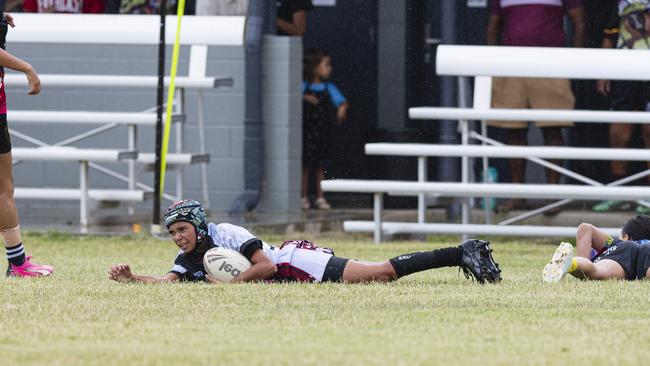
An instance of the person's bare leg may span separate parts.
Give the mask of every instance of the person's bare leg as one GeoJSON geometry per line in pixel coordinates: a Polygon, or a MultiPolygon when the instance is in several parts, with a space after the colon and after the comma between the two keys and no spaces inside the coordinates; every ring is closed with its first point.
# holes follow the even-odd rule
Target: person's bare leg
{"type": "MultiPolygon", "coordinates": [[[[509,159],[508,162],[509,170],[512,183],[524,183],[526,168],[526,161],[523,159],[509,159]]],[[[527,145],[527,129],[508,129],[506,132],[506,143],[511,146],[523,146],[527,145]]],[[[522,199],[508,199],[497,207],[497,211],[502,212],[507,212],[516,209],[523,208],[526,202],[522,199]]]]}
{"type": "MultiPolygon", "coordinates": [[[[545,146],[564,146],[564,140],[561,128],[557,127],[546,127],[541,129],[545,146]]],[[[559,183],[561,177],[560,173],[554,170],[546,168],[546,172],[547,178],[547,182],[551,184],[555,184],[559,183]]],[[[557,165],[562,166],[563,162],[562,160],[548,160],[552,163],[557,165]]]]}
{"type": "Polygon", "coordinates": [[[321,187],[321,183],[325,178],[324,166],[320,165],[315,168],[315,172],[316,188],[317,198],[324,198],[324,194],[321,187]]]}
{"type": "MultiPolygon", "coordinates": [[[[642,132],[644,143],[646,149],[650,149],[650,125],[645,124],[643,125],[642,126],[642,132]]],[[[647,164],[648,169],[650,169],[650,161],[648,161],[647,164]]],[[[650,176],[648,177],[647,178],[648,183],[650,186],[650,176]]]]}
{"type": "Polygon", "coordinates": [[[27,277],[46,276],[51,274],[55,270],[50,266],[33,264],[28,261],[26,257],[22,241],[17,211],[13,194],[14,190],[13,181],[13,169],[11,152],[0,155],[0,236],[3,240],[9,264],[8,275],[19,277],[27,277]]]}
{"type": "Polygon", "coordinates": [[[626,278],[626,274],[622,266],[614,260],[605,259],[601,260],[596,263],[591,262],[589,259],[581,257],[577,257],[573,258],[577,261],[577,269],[569,273],[577,278],[595,280],[601,280],[618,279],[622,280],[626,278]]]}
{"type": "Polygon", "coordinates": [[[379,262],[362,262],[351,260],[349,260],[345,267],[342,278],[343,282],[353,283],[366,282],[389,282],[397,279],[397,273],[389,261],[379,262]]]}
{"type": "MultiPolygon", "coordinates": [[[[610,125],[609,132],[610,146],[613,148],[626,148],[629,142],[634,125],[630,124],[617,123],[610,125]]],[[[612,175],[615,180],[624,177],[627,173],[627,162],[623,161],[612,161],[611,163],[612,175]]]]}
{"type": "Polygon", "coordinates": [[[593,225],[587,223],[583,223],[579,225],[576,235],[576,255],[584,258],[591,259],[592,249],[594,249],[599,252],[605,248],[609,235],[605,232],[600,230],[593,225]]]}
{"type": "Polygon", "coordinates": [[[5,230],[17,227],[19,224],[18,216],[13,195],[14,188],[13,183],[12,158],[11,152],[4,154],[0,154],[0,230],[5,230]]]}
{"type": "MultiPolygon", "coordinates": [[[[525,178],[525,165],[526,163],[524,159],[509,159],[509,163],[511,179],[511,183],[523,183],[525,178]]],[[[527,140],[527,129],[509,129],[507,132],[507,141],[508,145],[524,146],[528,145],[527,140]]]]}
{"type": "Polygon", "coordinates": [[[303,166],[302,173],[302,183],[301,192],[302,198],[304,198],[308,197],[308,190],[309,178],[310,168],[307,166],[303,166]]]}

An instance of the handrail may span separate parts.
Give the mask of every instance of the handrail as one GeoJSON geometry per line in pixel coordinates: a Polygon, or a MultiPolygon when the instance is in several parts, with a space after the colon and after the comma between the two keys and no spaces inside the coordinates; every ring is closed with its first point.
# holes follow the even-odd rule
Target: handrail
{"type": "Polygon", "coordinates": [[[522,158],[535,157],[549,159],[590,160],[611,160],[650,161],[650,150],[644,149],[600,148],[585,148],[546,146],[499,146],[477,145],[465,145],[461,147],[457,145],[398,143],[366,143],[365,148],[365,154],[372,155],[411,156],[416,157],[423,156],[430,157],[437,156],[458,157],[462,156],[471,157],[508,158],[522,158]]]}
{"type": "Polygon", "coordinates": [[[646,124],[650,123],[650,113],[646,112],[590,111],[592,110],[556,110],[534,109],[490,109],[468,108],[428,107],[413,107],[409,109],[409,117],[413,119],[454,120],[493,120],[516,121],[568,121],[592,123],[610,123],[615,122],[624,123],[633,123],[646,124]]]}

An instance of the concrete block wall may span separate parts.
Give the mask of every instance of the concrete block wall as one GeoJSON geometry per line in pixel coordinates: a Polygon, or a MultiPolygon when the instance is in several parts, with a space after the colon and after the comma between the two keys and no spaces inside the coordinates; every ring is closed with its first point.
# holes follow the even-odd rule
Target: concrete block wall
{"type": "MultiPolygon", "coordinates": [[[[265,84],[264,90],[265,150],[265,190],[260,210],[285,212],[297,211],[299,207],[301,136],[301,103],[300,90],[302,46],[299,38],[281,37],[270,37],[265,40],[264,60],[265,84]]],[[[209,195],[212,210],[226,211],[234,199],[243,189],[243,149],[245,94],[244,47],[227,46],[209,47],[207,71],[208,76],[226,76],[234,78],[234,86],[203,91],[206,145],[211,161],[208,167],[209,195]]],[[[25,88],[7,85],[9,127],[50,144],[98,126],[30,124],[11,125],[11,110],[70,110],[138,112],[154,107],[156,100],[156,90],[117,88],[44,87],[40,96],[27,97],[25,88]]],[[[50,44],[8,44],[8,51],[32,63],[40,74],[94,74],[155,75],[157,70],[157,46],[50,44]]],[[[78,165],[71,163],[53,163],[25,162],[14,167],[16,187],[78,187],[78,165]]],[[[189,90],[185,94],[185,106],[187,122],[184,128],[183,151],[188,152],[199,152],[199,135],[197,106],[199,91],[189,90]]],[[[118,127],[91,138],[77,143],[72,146],[103,148],[127,148],[127,127],[118,127]]],[[[202,199],[200,172],[200,165],[184,168],[185,197],[202,199]]],[[[126,184],[91,169],[90,187],[125,189],[126,184]]],[[[138,144],[140,152],[154,152],[154,127],[141,127],[138,131],[138,144]]],[[[178,75],[188,75],[189,47],[181,47],[178,75]]],[[[141,182],[153,186],[153,173],[140,169],[139,176],[141,182]]],[[[117,163],[104,165],[126,176],[127,164],[117,163]]],[[[175,192],[174,172],[167,176],[166,186],[168,192],[175,192]]],[[[35,146],[13,136],[12,142],[15,147],[30,147],[35,146]]],[[[78,202],[45,202],[40,205],[78,206],[78,202]]],[[[175,151],[173,128],[169,152],[175,151]]],[[[140,209],[150,209],[150,201],[137,206],[140,209]]],[[[168,71],[171,47],[166,47],[168,71]]],[[[18,205],[29,205],[32,201],[24,200],[18,205]]]]}

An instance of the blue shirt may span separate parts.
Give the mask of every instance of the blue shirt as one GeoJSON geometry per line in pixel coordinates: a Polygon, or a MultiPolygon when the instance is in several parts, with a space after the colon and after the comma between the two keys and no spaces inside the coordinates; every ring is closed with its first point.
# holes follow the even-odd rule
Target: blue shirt
{"type": "Polygon", "coordinates": [[[342,104],[346,102],[346,99],[335,85],[329,82],[319,83],[309,83],[303,80],[302,93],[306,95],[308,83],[309,84],[309,91],[316,93],[322,92],[326,90],[330,94],[333,105],[338,108],[342,104]]]}

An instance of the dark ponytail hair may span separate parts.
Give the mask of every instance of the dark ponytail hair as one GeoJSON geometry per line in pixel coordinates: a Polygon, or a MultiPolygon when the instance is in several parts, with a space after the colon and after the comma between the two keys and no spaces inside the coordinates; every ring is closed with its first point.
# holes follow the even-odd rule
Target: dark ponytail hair
{"type": "Polygon", "coordinates": [[[650,239],[650,216],[642,215],[638,215],[625,223],[622,229],[622,234],[628,236],[629,240],[636,241],[646,239],[650,239]]]}
{"type": "Polygon", "coordinates": [[[303,80],[310,82],[314,79],[314,71],[322,61],[325,57],[329,57],[331,55],[326,51],[319,48],[310,48],[305,51],[303,59],[303,80]]]}

